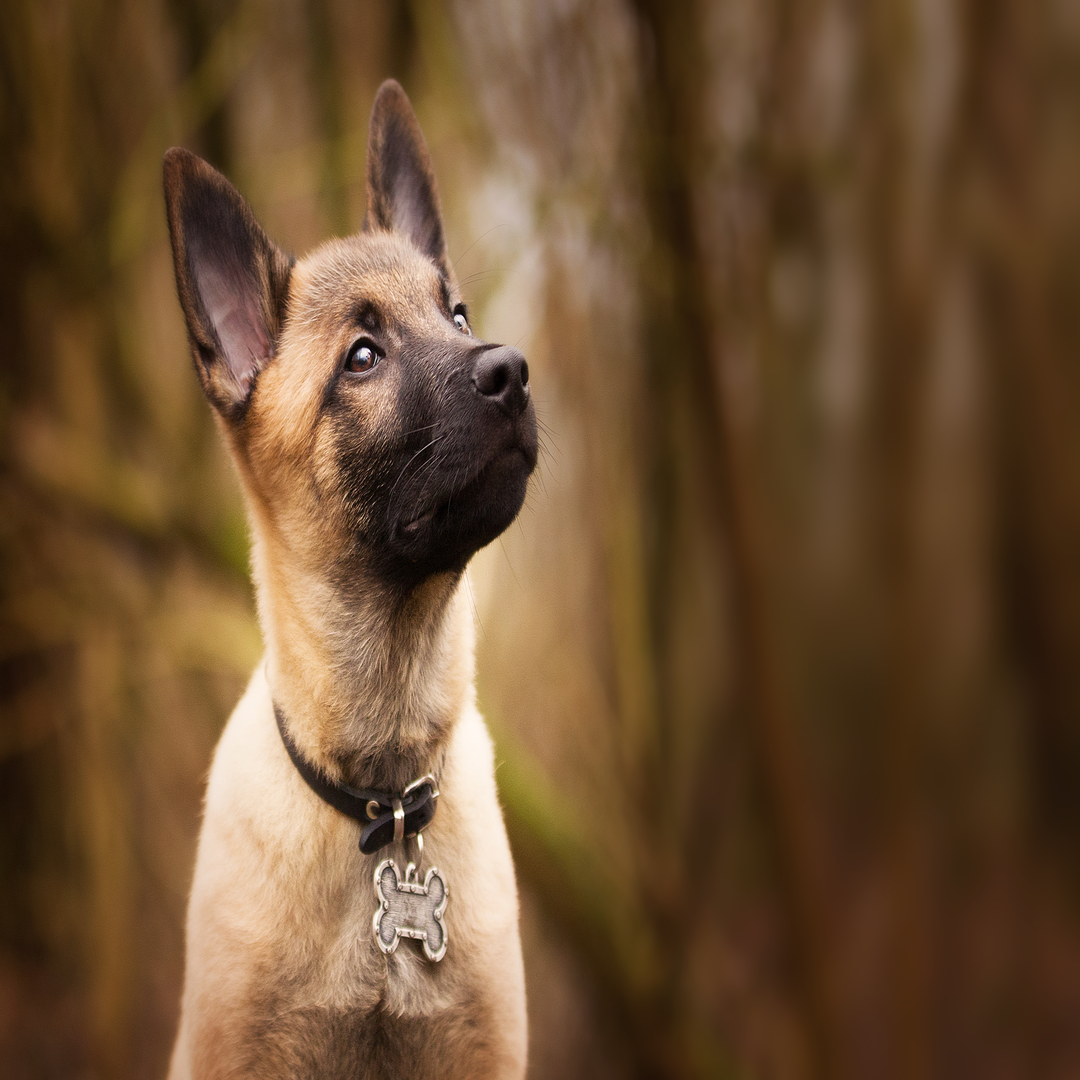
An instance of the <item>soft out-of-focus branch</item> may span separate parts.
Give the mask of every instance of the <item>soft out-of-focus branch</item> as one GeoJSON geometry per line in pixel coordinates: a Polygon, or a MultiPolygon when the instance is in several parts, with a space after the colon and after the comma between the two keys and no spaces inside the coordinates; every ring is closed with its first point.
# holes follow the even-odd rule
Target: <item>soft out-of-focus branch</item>
{"type": "Polygon", "coordinates": [[[632,906],[635,899],[604,866],[603,851],[596,838],[598,822],[591,812],[575,805],[547,776],[488,710],[486,716],[496,736],[499,753],[498,783],[520,871],[528,885],[537,891],[563,928],[571,934],[577,946],[589,954],[591,970],[600,974],[605,996],[611,1000],[620,1021],[630,1021],[656,977],[659,943],[652,937],[652,929],[632,906]]]}
{"type": "Polygon", "coordinates": [[[1078,386],[1072,373],[1077,331],[1055,308],[1076,288],[1066,252],[1068,233],[1056,232],[1042,185],[1040,54],[1051,51],[1034,8],[1003,0],[978,17],[972,12],[965,27],[972,64],[966,90],[968,213],[991,355],[995,362],[1003,510],[1001,548],[1010,622],[1034,702],[1032,749],[1037,769],[1035,811],[1049,835],[1061,835],[1067,860],[1075,865],[1071,838],[1080,819],[1080,668],[1075,660],[1080,653],[1080,461],[1078,386]]]}
{"type": "MultiPolygon", "coordinates": [[[[883,775],[892,923],[893,1036],[898,1054],[898,1074],[912,1079],[932,1076],[930,1049],[931,1002],[929,991],[926,863],[930,855],[925,827],[926,809],[920,793],[927,762],[926,719],[932,703],[927,684],[933,639],[920,540],[925,531],[921,506],[921,487],[935,303],[941,292],[939,273],[948,256],[951,193],[942,181],[950,176],[950,130],[946,128],[945,146],[935,143],[911,105],[926,46],[920,52],[919,13],[913,5],[886,0],[868,10],[865,25],[863,127],[869,179],[865,210],[875,312],[871,344],[874,367],[873,439],[880,485],[874,510],[882,578],[886,585],[886,653],[883,775]]],[[[948,117],[948,101],[935,104],[948,117]]]]}
{"type": "Polygon", "coordinates": [[[328,230],[337,235],[346,235],[351,231],[346,194],[349,179],[345,174],[345,164],[342,152],[343,129],[341,76],[338,59],[335,54],[331,16],[326,0],[305,0],[304,10],[308,36],[312,83],[315,91],[319,124],[324,143],[322,196],[326,210],[328,230]]]}

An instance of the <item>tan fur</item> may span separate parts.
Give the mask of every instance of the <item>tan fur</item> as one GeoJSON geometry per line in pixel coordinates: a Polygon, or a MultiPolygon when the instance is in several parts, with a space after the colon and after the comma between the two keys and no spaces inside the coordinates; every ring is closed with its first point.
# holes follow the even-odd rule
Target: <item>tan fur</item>
{"type": "MultiPolygon", "coordinates": [[[[349,338],[341,306],[356,296],[377,296],[391,324],[433,336],[455,334],[440,307],[440,277],[434,262],[397,234],[376,230],[356,239],[330,242],[292,268],[281,334],[240,421],[218,417],[240,473],[251,524],[258,607],[267,652],[221,737],[210,775],[187,924],[187,964],[180,1025],[169,1080],[220,1077],[517,1077],[524,1073],[526,1048],[524,985],[513,869],[495,790],[491,742],[475,706],[472,617],[457,574],[436,574],[403,600],[342,556],[349,543],[339,501],[330,496],[338,467],[333,426],[320,411],[320,396],[349,338]],[[392,790],[435,770],[441,790],[438,813],[425,833],[424,867],[439,866],[449,883],[448,952],[436,965],[408,942],[384,957],[372,939],[373,867],[387,855],[404,862],[400,844],[368,857],[358,851],[359,825],[318,799],[291,764],[275,725],[274,702],[282,709],[299,750],[334,779],[392,790]]],[[[373,439],[391,419],[395,388],[389,376],[367,393],[353,423],[373,439]]]]}

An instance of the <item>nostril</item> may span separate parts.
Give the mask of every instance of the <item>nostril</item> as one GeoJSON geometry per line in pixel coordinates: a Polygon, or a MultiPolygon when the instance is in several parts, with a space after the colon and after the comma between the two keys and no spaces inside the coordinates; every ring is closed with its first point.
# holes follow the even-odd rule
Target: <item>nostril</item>
{"type": "Polygon", "coordinates": [[[479,366],[474,375],[473,382],[479,393],[488,397],[498,397],[505,391],[509,377],[508,365],[504,362],[497,362],[493,363],[485,363],[479,366]]]}
{"type": "Polygon", "coordinates": [[[506,345],[487,349],[477,358],[472,376],[472,384],[476,392],[499,406],[504,411],[508,411],[515,415],[526,407],[528,396],[526,388],[528,378],[528,368],[522,353],[506,345]]]}

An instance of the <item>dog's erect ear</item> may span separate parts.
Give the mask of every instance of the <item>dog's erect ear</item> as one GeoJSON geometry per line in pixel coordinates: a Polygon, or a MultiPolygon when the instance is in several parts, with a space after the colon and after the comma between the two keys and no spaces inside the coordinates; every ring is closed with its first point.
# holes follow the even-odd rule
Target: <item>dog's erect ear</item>
{"type": "Polygon", "coordinates": [[[272,356],[285,310],[292,261],[269,240],[239,192],[213,167],[185,149],[172,148],[164,158],[164,188],[177,285],[200,378],[211,402],[230,420],[241,417],[258,374],[272,356]]]}
{"type": "Polygon", "coordinates": [[[365,231],[379,228],[398,231],[408,236],[422,252],[431,257],[447,278],[451,278],[452,272],[447,254],[438,188],[425,141],[407,95],[395,80],[389,79],[382,84],[374,100],[369,128],[366,166],[367,210],[363,226],[365,231]]]}

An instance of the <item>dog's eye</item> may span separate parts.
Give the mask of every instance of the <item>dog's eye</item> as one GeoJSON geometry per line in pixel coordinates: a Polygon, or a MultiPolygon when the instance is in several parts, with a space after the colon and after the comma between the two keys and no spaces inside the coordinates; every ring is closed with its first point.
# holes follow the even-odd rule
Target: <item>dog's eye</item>
{"type": "Polygon", "coordinates": [[[455,325],[462,333],[471,334],[467,318],[465,306],[460,303],[454,310],[453,320],[455,325]]]}
{"type": "Polygon", "coordinates": [[[362,338],[353,344],[346,358],[345,369],[350,372],[357,373],[364,373],[375,367],[381,358],[379,350],[370,340],[362,338]]]}

